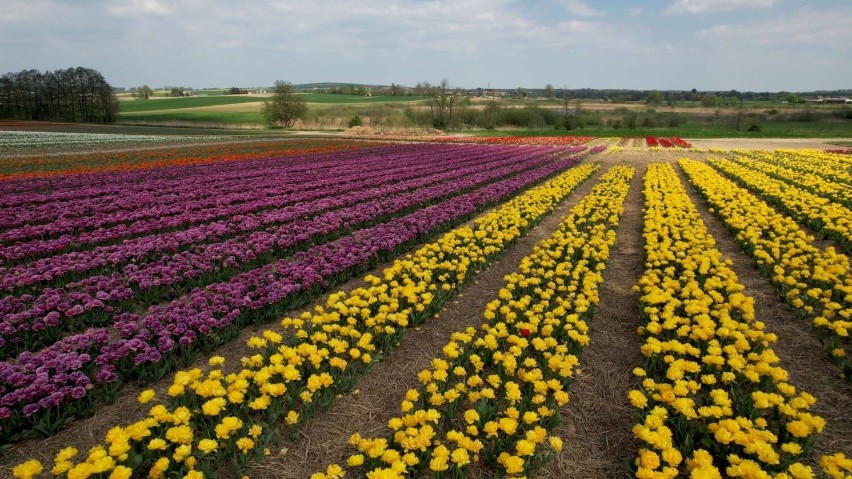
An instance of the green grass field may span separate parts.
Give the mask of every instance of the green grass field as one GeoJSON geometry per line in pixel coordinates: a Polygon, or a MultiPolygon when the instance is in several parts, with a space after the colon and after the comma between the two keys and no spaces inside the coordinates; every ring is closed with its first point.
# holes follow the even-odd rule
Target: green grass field
{"type": "MultiPolygon", "coordinates": [[[[265,101],[268,97],[263,96],[222,95],[218,96],[203,96],[148,100],[136,100],[124,101],[120,103],[120,113],[127,114],[167,110],[218,106],[265,101]]],[[[348,104],[414,102],[424,100],[426,97],[402,96],[379,96],[369,97],[327,94],[303,94],[302,96],[307,103],[328,104],[348,104]]]]}
{"type": "Polygon", "coordinates": [[[159,113],[155,112],[140,112],[137,114],[122,114],[119,119],[119,123],[154,122],[168,122],[173,121],[207,123],[239,123],[264,124],[264,119],[260,112],[243,112],[221,111],[211,110],[213,111],[176,111],[159,113]]]}
{"type": "MultiPolygon", "coordinates": [[[[188,97],[158,100],[121,101],[119,123],[129,124],[201,127],[263,128],[265,124],[258,105],[268,97],[253,95],[221,95],[202,97],[188,97]],[[255,103],[244,107],[232,105],[255,103]]],[[[805,122],[764,119],[758,122],[761,131],[746,131],[746,127],[755,123],[752,118],[745,120],[743,131],[738,131],[732,126],[732,120],[724,118],[708,121],[708,115],[680,113],[689,117],[678,126],[665,128],[660,127],[612,128],[589,126],[569,132],[574,135],[591,136],[678,136],[686,138],[722,138],[726,137],[759,138],[767,137],[790,138],[816,137],[823,138],[852,138],[852,121],[817,117],[815,121],[805,122]]],[[[398,124],[404,120],[403,109],[410,105],[423,104],[425,97],[401,96],[380,96],[368,97],[315,93],[301,94],[309,106],[309,115],[314,117],[312,124],[321,129],[328,125],[344,125],[356,114],[366,117],[390,118],[398,124]]],[[[473,130],[473,134],[525,136],[565,134],[565,130],[543,129],[505,129],[496,131],[473,130]]],[[[523,104],[524,100],[501,100],[504,106],[523,104]]]]}
{"type": "Polygon", "coordinates": [[[223,96],[195,97],[184,97],[165,99],[123,101],[119,103],[120,107],[120,113],[135,113],[177,109],[195,108],[255,102],[262,101],[264,97],[221,95],[223,96]]]}

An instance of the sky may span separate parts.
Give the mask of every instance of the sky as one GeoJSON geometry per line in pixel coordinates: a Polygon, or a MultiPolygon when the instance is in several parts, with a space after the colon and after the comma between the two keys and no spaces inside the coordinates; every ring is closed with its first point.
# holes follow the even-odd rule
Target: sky
{"type": "Polygon", "coordinates": [[[305,1],[259,0],[0,0],[0,73],[27,69],[50,70],[80,66],[98,69],[113,86],[255,87],[272,85],[277,79],[294,83],[335,82],[413,86],[416,82],[449,80],[451,87],[540,88],[549,83],[556,87],[726,91],[804,91],[852,88],[852,0],[793,1],[789,0],[527,0],[327,0],[305,1]]]}

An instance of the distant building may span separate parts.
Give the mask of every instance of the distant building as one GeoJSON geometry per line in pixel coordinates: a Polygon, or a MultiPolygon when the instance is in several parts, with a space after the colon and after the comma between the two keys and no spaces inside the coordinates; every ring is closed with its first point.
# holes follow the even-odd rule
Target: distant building
{"type": "Polygon", "coordinates": [[[817,97],[817,98],[805,100],[806,102],[816,104],[852,104],[852,99],[845,97],[817,97]]]}

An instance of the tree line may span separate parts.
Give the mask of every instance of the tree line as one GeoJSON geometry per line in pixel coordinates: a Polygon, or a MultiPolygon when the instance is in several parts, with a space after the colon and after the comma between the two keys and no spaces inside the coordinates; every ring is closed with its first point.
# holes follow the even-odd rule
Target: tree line
{"type": "Polygon", "coordinates": [[[35,69],[7,73],[0,77],[0,118],[45,121],[108,123],[116,120],[118,112],[118,102],[114,94],[113,89],[100,72],[89,68],[77,67],[72,68],[41,72],[35,69]]]}

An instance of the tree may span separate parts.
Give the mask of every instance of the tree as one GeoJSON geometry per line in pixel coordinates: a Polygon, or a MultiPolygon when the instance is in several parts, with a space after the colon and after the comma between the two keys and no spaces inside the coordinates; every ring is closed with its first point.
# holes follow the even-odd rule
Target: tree
{"type": "Polygon", "coordinates": [[[391,84],[390,95],[393,96],[403,96],[405,93],[403,87],[399,85],[393,83],[391,84]]]}
{"type": "Polygon", "coordinates": [[[430,88],[429,97],[430,114],[432,122],[433,128],[444,129],[452,126],[453,122],[453,112],[457,102],[460,98],[460,91],[457,89],[452,89],[449,85],[449,79],[443,79],[439,85],[430,88]]]}
{"type": "Polygon", "coordinates": [[[652,90],[648,95],[646,99],[646,103],[650,105],[654,105],[654,106],[662,104],[663,98],[661,92],[657,90],[652,90]]]}
{"type": "Polygon", "coordinates": [[[547,99],[551,99],[553,97],[554,93],[554,87],[550,84],[548,82],[544,88],[544,94],[547,99]]]}
{"type": "Polygon", "coordinates": [[[784,98],[785,101],[790,104],[795,104],[799,102],[799,96],[793,93],[788,93],[784,98]]]}
{"type": "MultiPolygon", "coordinates": [[[[570,111],[570,97],[569,92],[566,85],[563,88],[562,96],[564,116],[563,119],[563,125],[565,129],[570,131],[576,126],[570,111]]],[[[579,109],[579,99],[577,103],[579,109]]]]}
{"type": "Polygon", "coordinates": [[[307,108],[305,100],[295,92],[291,83],[282,81],[276,81],[273,95],[269,100],[264,101],[261,112],[269,124],[275,127],[288,128],[292,127],[296,120],[304,117],[307,112],[307,108]]]}
{"type": "Polygon", "coordinates": [[[718,104],[718,99],[716,95],[707,93],[709,94],[702,95],[701,100],[702,106],[707,107],[716,107],[718,104]]]}
{"type": "Polygon", "coordinates": [[[112,88],[106,81],[100,72],[92,69],[78,67],[41,73],[37,70],[27,70],[16,73],[8,73],[0,77],[0,118],[10,118],[45,121],[94,122],[114,122],[118,112],[118,103],[112,88]]]}
{"type": "Polygon", "coordinates": [[[147,85],[144,85],[138,88],[137,88],[133,95],[137,99],[147,100],[153,94],[153,90],[147,85]]]}
{"type": "Polygon", "coordinates": [[[486,101],[485,107],[483,111],[483,127],[488,130],[493,130],[496,125],[496,116],[500,109],[499,103],[495,99],[490,99],[486,101]]]}
{"type": "Polygon", "coordinates": [[[744,105],[744,101],[740,96],[739,101],[739,105],[737,119],[737,131],[741,131],[743,113],[744,105]]]}

